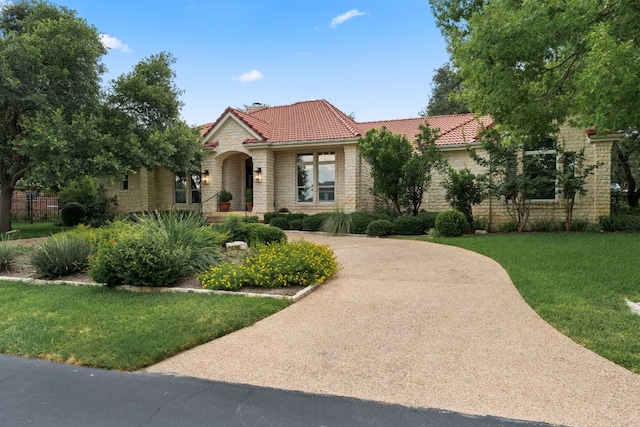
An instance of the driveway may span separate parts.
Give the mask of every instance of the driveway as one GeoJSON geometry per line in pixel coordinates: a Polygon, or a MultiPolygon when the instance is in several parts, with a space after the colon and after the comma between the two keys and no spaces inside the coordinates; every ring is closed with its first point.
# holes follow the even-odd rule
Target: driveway
{"type": "Polygon", "coordinates": [[[342,267],[338,278],[328,282],[303,300],[254,325],[188,351],[148,368],[149,372],[166,373],[289,390],[349,397],[393,404],[577,426],[640,426],[640,376],[616,365],[576,344],[547,324],[523,301],[504,270],[491,259],[462,249],[422,242],[360,237],[336,237],[292,232],[291,237],[329,244],[334,250],[342,267]]]}

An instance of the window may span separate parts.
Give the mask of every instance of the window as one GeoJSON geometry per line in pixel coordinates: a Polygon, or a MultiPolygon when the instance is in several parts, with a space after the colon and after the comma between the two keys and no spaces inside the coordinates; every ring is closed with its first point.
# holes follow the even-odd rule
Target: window
{"type": "Polygon", "coordinates": [[[201,177],[199,172],[194,172],[188,175],[182,172],[175,173],[174,186],[174,194],[175,204],[197,204],[201,203],[201,177]]]}
{"type": "Polygon", "coordinates": [[[335,152],[316,152],[314,153],[308,153],[298,154],[297,159],[297,201],[301,203],[324,202],[335,202],[335,152]]]}
{"type": "Polygon", "coordinates": [[[578,158],[576,152],[565,152],[562,158],[563,166],[563,172],[565,184],[562,190],[564,199],[572,199],[575,195],[576,191],[575,184],[572,182],[578,168],[578,158]]]}
{"type": "Polygon", "coordinates": [[[556,192],[557,151],[555,147],[555,142],[550,138],[545,138],[532,150],[524,152],[523,161],[524,172],[529,177],[533,179],[533,188],[528,190],[528,199],[545,200],[555,200],[556,192]]]}
{"type": "Polygon", "coordinates": [[[122,190],[128,190],[129,188],[129,180],[128,173],[124,175],[122,182],[122,190]]]}

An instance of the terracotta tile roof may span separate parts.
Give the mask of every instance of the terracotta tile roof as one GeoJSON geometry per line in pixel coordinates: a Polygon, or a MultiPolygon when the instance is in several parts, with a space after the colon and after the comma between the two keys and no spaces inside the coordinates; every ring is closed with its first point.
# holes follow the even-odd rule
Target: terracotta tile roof
{"type": "Polygon", "coordinates": [[[436,145],[444,146],[459,145],[475,141],[477,135],[482,128],[492,126],[493,122],[490,117],[484,116],[477,118],[472,113],[465,114],[434,116],[406,119],[383,121],[367,122],[358,124],[365,134],[369,129],[379,128],[383,126],[392,132],[405,135],[408,139],[413,141],[419,132],[419,125],[424,124],[426,120],[431,128],[436,129],[440,129],[440,137],[436,145]]]}
{"type": "MultiPolygon", "coordinates": [[[[223,113],[215,122],[204,125],[202,131],[204,136],[219,124],[228,114],[232,114],[261,138],[248,138],[243,142],[248,144],[266,142],[272,143],[289,142],[322,141],[359,138],[371,129],[384,126],[393,132],[405,135],[413,141],[420,125],[425,122],[425,118],[419,118],[357,123],[326,100],[315,100],[301,102],[282,106],[268,107],[249,112],[245,112],[229,107],[223,113]]],[[[481,126],[491,126],[493,122],[488,116],[480,117],[477,121],[473,114],[460,114],[462,115],[434,116],[426,118],[431,128],[439,128],[441,137],[437,145],[448,146],[474,141],[481,126]]]]}

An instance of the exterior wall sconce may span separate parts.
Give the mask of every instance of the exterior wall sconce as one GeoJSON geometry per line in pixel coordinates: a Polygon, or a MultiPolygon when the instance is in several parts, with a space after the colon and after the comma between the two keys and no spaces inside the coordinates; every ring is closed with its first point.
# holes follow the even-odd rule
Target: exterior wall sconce
{"type": "Polygon", "coordinates": [[[258,167],[254,172],[254,182],[257,183],[261,183],[263,178],[262,173],[261,167],[258,167]]]}
{"type": "Polygon", "coordinates": [[[209,170],[203,170],[205,171],[201,172],[201,181],[203,185],[208,185],[210,182],[210,177],[209,170]]]}

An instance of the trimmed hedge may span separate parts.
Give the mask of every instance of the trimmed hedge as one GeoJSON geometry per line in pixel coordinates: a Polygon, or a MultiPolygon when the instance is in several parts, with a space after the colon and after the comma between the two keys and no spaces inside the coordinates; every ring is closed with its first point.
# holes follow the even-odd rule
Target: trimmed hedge
{"type": "Polygon", "coordinates": [[[243,226],[247,232],[249,243],[254,244],[269,244],[275,242],[286,241],[287,237],[283,230],[275,226],[256,223],[250,223],[243,226]]]}
{"type": "Polygon", "coordinates": [[[62,222],[64,226],[69,226],[73,227],[81,223],[86,218],[87,210],[85,206],[79,203],[75,202],[70,202],[63,205],[60,213],[62,222]]]}
{"type": "Polygon", "coordinates": [[[304,231],[320,231],[321,228],[324,221],[328,218],[329,214],[327,213],[319,213],[312,215],[308,216],[303,219],[302,227],[304,231]]]}
{"type": "Polygon", "coordinates": [[[375,237],[379,237],[393,234],[393,226],[392,222],[386,219],[378,219],[380,220],[375,220],[370,223],[367,228],[366,233],[369,236],[375,237]]]}
{"type": "Polygon", "coordinates": [[[289,219],[285,217],[275,217],[270,220],[269,225],[284,230],[288,230],[289,228],[289,219]]]}
{"type": "Polygon", "coordinates": [[[435,227],[440,236],[445,237],[456,237],[468,233],[468,224],[464,214],[456,210],[449,210],[439,213],[436,219],[435,227]]]}
{"type": "Polygon", "coordinates": [[[423,219],[417,216],[401,216],[394,219],[393,224],[393,229],[395,234],[402,235],[420,235],[425,234],[426,229],[424,223],[423,219]]]}
{"type": "Polygon", "coordinates": [[[366,234],[367,227],[370,223],[378,218],[374,213],[365,211],[357,211],[352,213],[351,212],[352,227],[351,232],[355,234],[366,234]]]}

